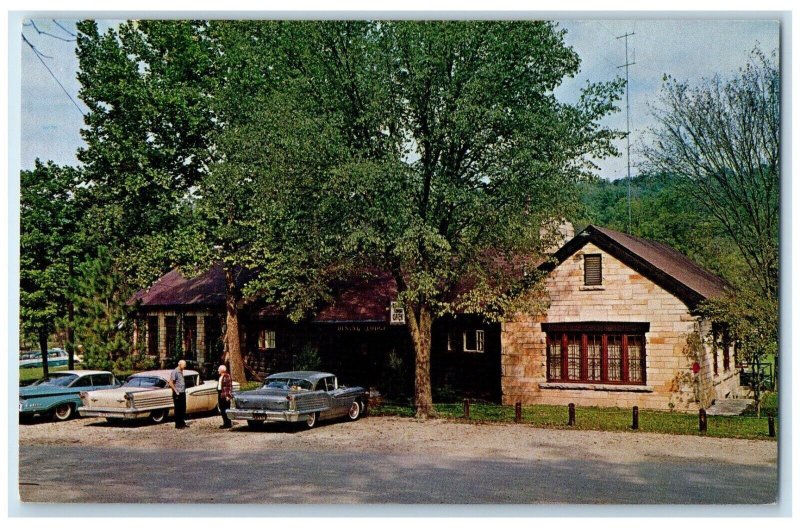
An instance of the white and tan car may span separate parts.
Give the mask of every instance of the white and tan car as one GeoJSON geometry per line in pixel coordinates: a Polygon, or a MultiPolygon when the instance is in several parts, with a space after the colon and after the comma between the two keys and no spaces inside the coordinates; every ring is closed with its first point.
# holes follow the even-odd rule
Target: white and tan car
{"type": "MultiPolygon", "coordinates": [[[[82,405],[79,410],[81,417],[103,417],[110,421],[127,420],[148,418],[155,423],[162,423],[173,410],[172,390],[167,386],[171,370],[155,370],[133,374],[120,388],[81,393],[82,405]]],[[[184,377],[186,384],[186,414],[208,412],[217,408],[217,380],[202,381],[197,371],[184,370],[184,377]]],[[[233,382],[234,391],[239,390],[239,383],[233,382]]]]}

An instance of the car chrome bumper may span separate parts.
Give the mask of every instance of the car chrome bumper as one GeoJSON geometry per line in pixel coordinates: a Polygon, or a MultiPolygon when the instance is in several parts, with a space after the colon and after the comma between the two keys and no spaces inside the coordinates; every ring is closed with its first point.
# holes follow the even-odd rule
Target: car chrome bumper
{"type": "Polygon", "coordinates": [[[113,409],[91,408],[79,408],[78,413],[83,417],[95,417],[112,418],[128,420],[144,418],[150,416],[153,411],[162,409],[137,410],[139,409],[113,409]]]}
{"type": "Polygon", "coordinates": [[[240,409],[228,409],[226,413],[229,419],[234,420],[270,421],[275,422],[285,421],[288,422],[296,422],[306,420],[309,415],[299,413],[296,411],[270,411],[254,409],[240,409]]]}

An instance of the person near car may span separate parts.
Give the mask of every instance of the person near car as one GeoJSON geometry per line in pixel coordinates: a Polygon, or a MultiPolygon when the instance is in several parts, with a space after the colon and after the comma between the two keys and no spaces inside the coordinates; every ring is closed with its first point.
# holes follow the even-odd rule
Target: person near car
{"type": "Polygon", "coordinates": [[[189,426],[185,423],[186,404],[186,390],[184,377],[183,373],[186,366],[186,360],[180,360],[176,368],[171,373],[168,381],[169,385],[172,390],[172,395],[174,406],[175,427],[180,430],[189,426]]]}
{"type": "Polygon", "coordinates": [[[223,424],[219,429],[226,429],[231,428],[232,422],[225,412],[230,408],[230,404],[232,397],[232,379],[225,365],[220,365],[218,369],[219,378],[217,386],[218,396],[218,407],[223,420],[223,424]]]}

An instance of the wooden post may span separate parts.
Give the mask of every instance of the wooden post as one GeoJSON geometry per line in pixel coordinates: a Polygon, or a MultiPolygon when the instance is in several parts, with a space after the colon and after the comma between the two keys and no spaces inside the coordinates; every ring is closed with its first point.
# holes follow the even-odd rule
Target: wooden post
{"type": "Polygon", "coordinates": [[[575,426],[576,424],[575,408],[575,404],[571,402],[568,406],[568,426],[575,426]]]}
{"type": "Polygon", "coordinates": [[[775,427],[775,421],[774,417],[772,414],[768,415],[768,425],[769,435],[770,437],[774,437],[776,436],[775,427]]]}
{"type": "Polygon", "coordinates": [[[464,399],[464,416],[466,419],[470,419],[470,404],[469,399],[464,399]]]}
{"type": "Polygon", "coordinates": [[[707,432],[707,416],[706,411],[703,407],[699,411],[699,430],[702,434],[703,433],[707,432]]]}
{"type": "Polygon", "coordinates": [[[521,403],[522,402],[518,401],[515,404],[515,423],[520,423],[522,419],[522,408],[521,403]]]}
{"type": "Polygon", "coordinates": [[[632,429],[634,430],[638,430],[639,428],[639,410],[638,406],[633,406],[632,413],[632,429]]]}

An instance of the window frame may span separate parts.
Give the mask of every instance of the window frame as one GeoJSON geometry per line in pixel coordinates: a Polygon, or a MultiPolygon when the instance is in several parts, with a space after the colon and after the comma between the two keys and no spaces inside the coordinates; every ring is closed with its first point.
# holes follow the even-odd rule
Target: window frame
{"type": "Polygon", "coordinates": [[[267,328],[263,327],[259,329],[257,339],[257,348],[260,350],[277,350],[277,333],[276,329],[272,328],[267,328]]]}
{"type": "Polygon", "coordinates": [[[462,330],[462,351],[465,353],[485,353],[485,333],[484,329],[476,328],[462,330]],[[475,337],[475,349],[471,349],[467,348],[467,337],[468,333],[474,333],[475,337]]]}
{"type": "Polygon", "coordinates": [[[543,323],[542,328],[546,335],[546,378],[548,382],[586,384],[637,385],[647,385],[647,344],[646,334],[649,329],[649,324],[635,323],[589,323],[582,325],[549,324],[543,323]],[[600,379],[590,379],[588,345],[591,339],[596,341],[598,336],[601,344],[600,355],[600,379]],[[609,337],[620,338],[619,379],[610,379],[610,365],[608,349],[609,337]],[[639,341],[640,349],[639,366],[640,380],[631,380],[630,347],[634,339],[639,341]],[[570,376],[569,344],[579,342],[579,370],[576,378],[573,358],[573,375],[570,376]],[[553,361],[558,361],[559,365],[554,365],[553,361]],[[560,377],[553,377],[556,372],[560,377]]]}
{"type": "Polygon", "coordinates": [[[584,286],[603,286],[603,271],[602,260],[603,262],[602,254],[598,253],[594,253],[590,254],[583,254],[583,264],[584,286]],[[593,259],[597,258],[598,274],[598,278],[597,282],[589,282],[588,271],[588,262],[589,258],[593,259]]]}

